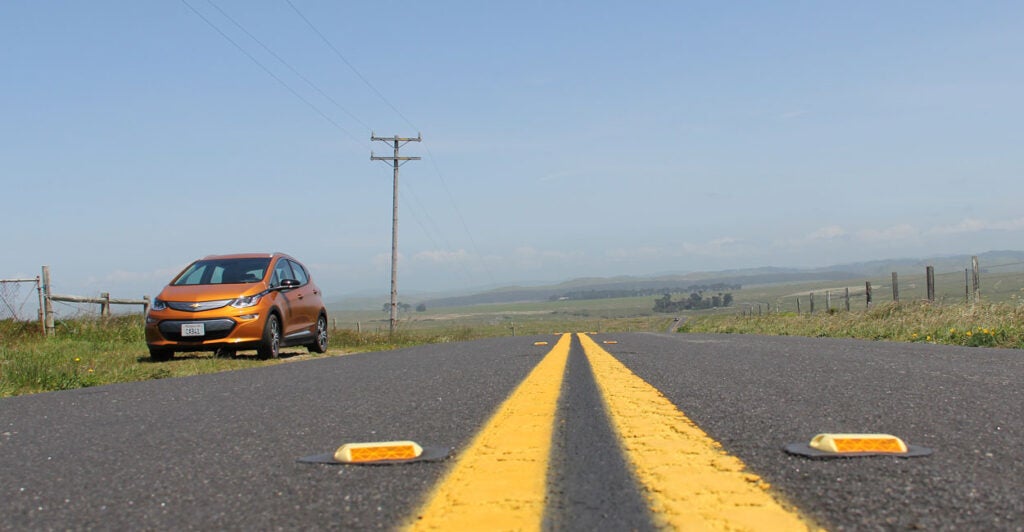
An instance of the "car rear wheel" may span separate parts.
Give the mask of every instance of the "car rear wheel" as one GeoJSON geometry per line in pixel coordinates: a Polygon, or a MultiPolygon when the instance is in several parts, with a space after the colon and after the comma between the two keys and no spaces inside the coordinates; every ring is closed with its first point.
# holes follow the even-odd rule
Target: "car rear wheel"
{"type": "Polygon", "coordinates": [[[280,344],[281,338],[281,327],[279,319],[276,314],[271,314],[267,319],[261,340],[257,347],[257,353],[260,359],[275,359],[279,357],[280,344]]]}
{"type": "Polygon", "coordinates": [[[159,348],[149,347],[150,356],[151,360],[155,362],[162,362],[170,360],[173,356],[174,352],[172,350],[164,348],[159,348]]]}
{"type": "Polygon", "coordinates": [[[326,316],[320,315],[317,321],[316,329],[315,333],[316,337],[313,343],[308,345],[309,352],[324,353],[328,350],[328,329],[326,316]]]}

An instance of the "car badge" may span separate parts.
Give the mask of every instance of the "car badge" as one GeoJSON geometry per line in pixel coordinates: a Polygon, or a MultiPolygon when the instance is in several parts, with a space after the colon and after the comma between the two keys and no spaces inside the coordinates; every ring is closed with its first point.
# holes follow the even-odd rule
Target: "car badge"
{"type": "Polygon", "coordinates": [[[200,307],[201,305],[201,304],[197,302],[198,303],[193,303],[189,305],[191,308],[196,309],[200,307]]]}

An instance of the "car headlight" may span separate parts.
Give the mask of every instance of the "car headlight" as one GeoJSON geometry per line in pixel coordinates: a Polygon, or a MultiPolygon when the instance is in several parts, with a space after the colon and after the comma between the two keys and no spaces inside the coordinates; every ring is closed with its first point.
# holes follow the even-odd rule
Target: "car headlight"
{"type": "Polygon", "coordinates": [[[166,302],[158,298],[155,298],[150,310],[161,311],[167,308],[166,302]]]}
{"type": "Polygon", "coordinates": [[[235,308],[247,308],[252,307],[258,304],[264,294],[256,294],[256,295],[241,297],[236,299],[232,301],[230,305],[235,308]]]}

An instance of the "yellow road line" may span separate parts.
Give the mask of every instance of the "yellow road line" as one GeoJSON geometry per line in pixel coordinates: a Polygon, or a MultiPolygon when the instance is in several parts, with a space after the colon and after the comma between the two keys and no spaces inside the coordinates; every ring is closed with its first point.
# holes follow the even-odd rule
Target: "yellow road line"
{"type": "Polygon", "coordinates": [[[540,530],[545,509],[546,479],[557,404],[571,343],[571,334],[564,334],[553,348],[499,408],[420,509],[408,525],[410,530],[431,529],[460,530],[540,530]]]}
{"type": "Polygon", "coordinates": [[[579,333],[579,337],[592,368],[613,426],[642,491],[650,505],[657,525],[677,529],[786,530],[805,530],[813,528],[797,514],[786,509],[768,493],[769,485],[758,476],[746,471],[743,462],[723,451],[720,445],[700,429],[657,390],[632,372],[585,334],[579,333]]]}

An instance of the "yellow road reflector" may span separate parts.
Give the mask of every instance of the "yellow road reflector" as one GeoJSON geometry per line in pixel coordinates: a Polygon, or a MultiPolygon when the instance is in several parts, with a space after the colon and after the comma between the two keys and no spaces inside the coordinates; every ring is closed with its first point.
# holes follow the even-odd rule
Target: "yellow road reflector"
{"type": "Polygon", "coordinates": [[[339,462],[349,463],[379,462],[393,460],[411,460],[419,457],[424,452],[420,445],[412,441],[391,441],[383,442],[347,443],[338,448],[334,454],[334,459],[339,462]]]}
{"type": "Polygon", "coordinates": [[[836,458],[874,456],[894,456],[904,458],[926,456],[934,453],[933,449],[914,445],[908,445],[899,437],[888,434],[860,433],[820,433],[812,438],[809,443],[792,443],[784,446],[784,450],[789,453],[814,458],[836,458]]]}
{"type": "Polygon", "coordinates": [[[823,433],[815,436],[809,444],[810,447],[821,451],[835,453],[861,453],[865,452],[876,453],[906,453],[908,449],[905,443],[898,437],[887,434],[841,434],[823,433]]]}
{"type": "Polygon", "coordinates": [[[336,451],[302,457],[297,460],[304,463],[335,465],[393,465],[427,461],[442,461],[448,458],[452,450],[450,447],[434,446],[423,447],[412,441],[388,441],[382,442],[348,443],[339,447],[336,451]]]}
{"type": "Polygon", "coordinates": [[[548,342],[544,341],[540,341],[532,343],[535,346],[544,346],[548,345],[548,342]]]}

